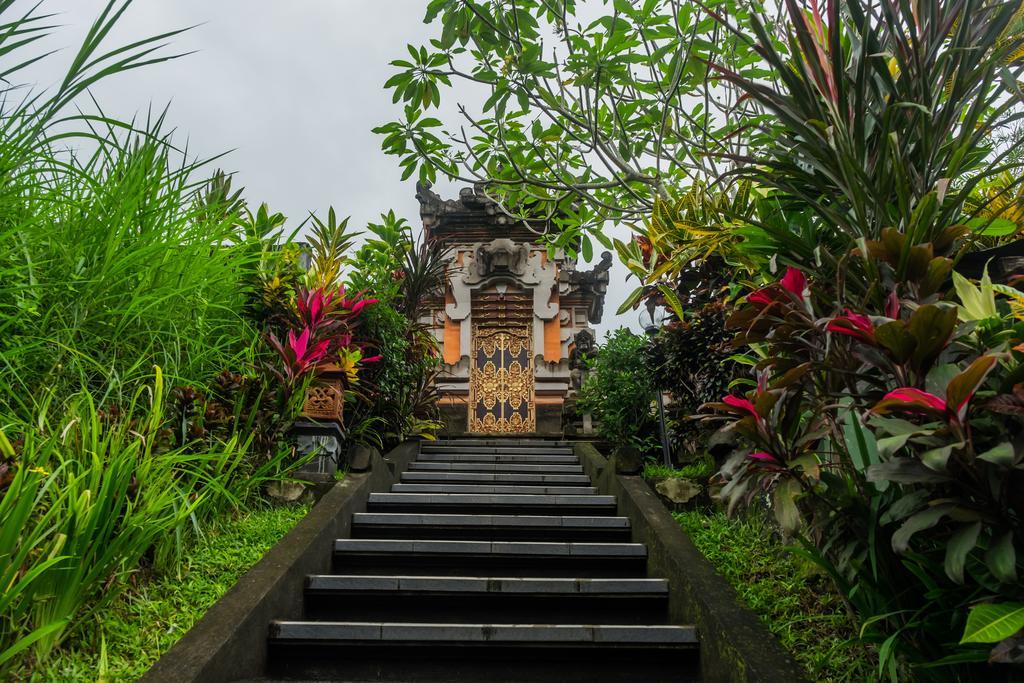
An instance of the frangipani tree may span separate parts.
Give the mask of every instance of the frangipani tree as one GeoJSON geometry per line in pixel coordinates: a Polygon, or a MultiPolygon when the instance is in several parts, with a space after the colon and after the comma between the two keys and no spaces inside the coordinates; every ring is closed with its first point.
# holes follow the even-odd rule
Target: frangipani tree
{"type": "Polygon", "coordinates": [[[715,177],[727,168],[728,159],[747,151],[757,112],[710,70],[710,63],[727,64],[732,71],[756,80],[768,76],[750,43],[727,30],[723,20],[743,24],[760,4],[733,0],[709,0],[705,3],[658,0],[577,3],[573,0],[432,0],[424,21],[436,25],[439,34],[428,45],[408,46],[408,57],[391,62],[399,70],[386,84],[405,111],[401,119],[379,126],[385,152],[400,157],[405,179],[416,174],[421,181],[432,181],[439,175],[477,184],[509,214],[548,218],[547,239],[574,252],[578,243],[588,261],[593,250],[590,235],[612,248],[599,229],[605,221],[636,221],[650,214],[658,197],[666,200],[696,177],[715,177]],[[459,97],[458,119],[443,121],[435,113],[444,97],[459,97]],[[475,90],[485,99],[481,108],[470,107],[464,95],[475,90]]]}

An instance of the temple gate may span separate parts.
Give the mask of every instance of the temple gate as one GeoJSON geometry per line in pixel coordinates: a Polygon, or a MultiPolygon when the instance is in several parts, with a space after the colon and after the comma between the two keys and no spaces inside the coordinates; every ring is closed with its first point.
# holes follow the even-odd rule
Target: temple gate
{"type": "Polygon", "coordinates": [[[565,402],[580,374],[574,363],[577,346],[587,346],[593,342],[592,324],[600,323],[612,254],[605,252],[600,263],[591,271],[577,271],[576,262],[559,250],[550,259],[546,247],[535,243],[544,226],[515,220],[502,213],[495,203],[473,188],[462,189],[458,200],[444,200],[426,186],[416,188],[426,237],[444,240],[450,247],[444,298],[438,297],[420,319],[433,329],[442,351],[443,369],[438,382],[443,418],[450,434],[562,434],[566,432],[565,402]]]}

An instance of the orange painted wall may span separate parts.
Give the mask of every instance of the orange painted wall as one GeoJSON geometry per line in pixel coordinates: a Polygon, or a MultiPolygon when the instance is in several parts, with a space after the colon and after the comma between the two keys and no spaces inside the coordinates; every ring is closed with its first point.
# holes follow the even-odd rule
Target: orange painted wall
{"type": "Polygon", "coordinates": [[[445,363],[452,364],[457,364],[461,357],[461,322],[452,320],[446,317],[444,329],[443,350],[443,358],[445,363]]]}
{"type": "MultiPolygon", "coordinates": [[[[560,316],[557,312],[553,319],[545,321],[544,326],[544,360],[548,362],[559,362],[561,358],[560,341],[560,331],[561,327],[560,316]]],[[[554,289],[548,301],[558,307],[559,301],[559,295],[557,289],[554,289]]]]}
{"type": "MultiPolygon", "coordinates": [[[[458,363],[461,357],[461,321],[455,321],[451,319],[446,314],[445,318],[443,341],[443,358],[444,362],[453,365],[458,363]]],[[[455,298],[453,293],[450,288],[446,288],[445,299],[446,304],[455,304],[455,298]]],[[[461,262],[462,253],[460,251],[459,258],[461,262]]]]}

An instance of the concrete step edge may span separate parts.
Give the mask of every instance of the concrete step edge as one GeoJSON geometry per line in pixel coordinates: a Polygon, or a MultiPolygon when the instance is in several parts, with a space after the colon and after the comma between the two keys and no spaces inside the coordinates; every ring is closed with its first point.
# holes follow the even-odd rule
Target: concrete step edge
{"type": "Polygon", "coordinates": [[[485,494],[500,495],[597,495],[598,491],[595,486],[559,486],[555,485],[541,486],[535,486],[507,484],[469,484],[447,483],[404,483],[400,482],[392,485],[390,493],[421,493],[485,494]]]}
{"type": "Polygon", "coordinates": [[[305,642],[369,641],[396,642],[421,642],[425,641],[491,644],[547,643],[599,647],[619,645],[692,647],[698,644],[696,630],[693,626],[659,625],[493,624],[438,624],[416,623],[297,621],[275,620],[270,625],[271,640],[297,640],[305,642]]]}
{"type": "Polygon", "coordinates": [[[630,525],[628,518],[616,516],[556,515],[507,515],[432,513],[423,514],[412,513],[360,512],[353,515],[353,524],[359,526],[385,525],[396,526],[485,526],[535,528],[578,528],[629,529],[630,525]]]}
{"type": "Polygon", "coordinates": [[[396,593],[495,594],[512,596],[526,594],[599,596],[645,596],[668,597],[668,583],[666,579],[638,578],[557,578],[409,576],[403,575],[381,576],[318,574],[306,576],[306,590],[313,592],[345,592],[396,593]]]}
{"type": "Polygon", "coordinates": [[[405,554],[441,556],[531,556],[540,558],[544,557],[643,558],[647,555],[645,546],[639,543],[589,542],[565,541],[561,542],[541,541],[507,541],[384,539],[335,539],[334,550],[335,555],[358,554],[405,554]]]}
{"type": "Polygon", "coordinates": [[[595,494],[563,495],[529,494],[410,493],[370,493],[367,501],[372,504],[402,503],[445,504],[521,505],[554,505],[607,507],[616,505],[615,496],[595,494]]]}

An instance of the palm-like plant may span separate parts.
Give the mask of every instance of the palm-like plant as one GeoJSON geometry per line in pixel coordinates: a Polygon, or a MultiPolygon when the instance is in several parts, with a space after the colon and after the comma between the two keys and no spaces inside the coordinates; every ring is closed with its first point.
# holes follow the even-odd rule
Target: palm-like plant
{"type": "Polygon", "coordinates": [[[308,239],[310,248],[310,265],[307,276],[307,282],[310,287],[327,290],[336,288],[340,283],[342,269],[349,259],[348,254],[360,233],[348,231],[349,216],[339,222],[334,208],[330,206],[326,222],[311,214],[312,225],[308,239]]]}
{"type": "Polygon", "coordinates": [[[411,321],[417,321],[427,298],[442,291],[444,286],[449,248],[442,240],[421,239],[405,252],[401,275],[402,279],[400,290],[399,310],[411,321]]]}
{"type": "MultiPolygon", "coordinates": [[[[721,76],[744,90],[749,98],[781,122],[757,155],[738,159],[744,163],[738,172],[797,200],[851,245],[860,239],[878,239],[884,228],[895,227],[908,236],[907,247],[935,241],[945,228],[963,221],[962,208],[981,182],[1018,165],[1009,149],[997,150],[991,143],[1022,117],[1016,80],[1024,66],[1019,2],[1002,0],[948,0],[916,3],[869,0],[829,0],[823,5],[785,0],[787,26],[781,38],[789,50],[781,51],[766,16],[753,15],[754,47],[778,78],[774,84],[756,81],[720,67],[721,76]]],[[[823,254],[833,265],[842,254],[823,254]]]]}

